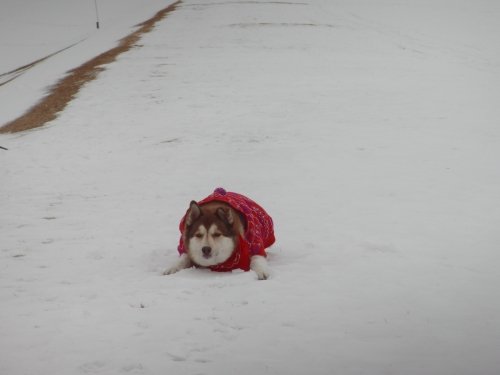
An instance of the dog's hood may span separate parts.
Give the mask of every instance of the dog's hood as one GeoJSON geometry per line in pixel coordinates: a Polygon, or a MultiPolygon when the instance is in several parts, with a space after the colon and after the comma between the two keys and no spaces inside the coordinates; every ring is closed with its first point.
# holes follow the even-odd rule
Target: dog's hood
{"type": "MultiPolygon", "coordinates": [[[[212,271],[230,271],[236,269],[241,269],[247,271],[250,269],[250,260],[251,256],[256,255],[266,256],[265,249],[271,246],[275,241],[273,225],[272,219],[262,207],[250,199],[238,193],[228,192],[222,188],[218,188],[210,195],[197,203],[201,205],[209,202],[216,201],[225,202],[244,216],[247,226],[244,235],[239,237],[239,245],[230,258],[225,262],[221,264],[209,267],[212,271]]],[[[186,215],[184,215],[179,226],[181,233],[178,250],[181,255],[186,252],[183,237],[185,226],[186,215]]]]}

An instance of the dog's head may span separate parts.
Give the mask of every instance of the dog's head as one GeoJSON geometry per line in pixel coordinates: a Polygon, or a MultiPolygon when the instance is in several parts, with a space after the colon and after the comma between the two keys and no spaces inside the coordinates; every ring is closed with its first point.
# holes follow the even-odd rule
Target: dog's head
{"type": "Polygon", "coordinates": [[[193,200],[186,215],[185,224],[184,240],[187,251],[192,261],[196,264],[203,267],[208,267],[223,263],[231,256],[238,244],[238,234],[240,226],[240,220],[237,213],[229,206],[220,202],[214,202],[200,206],[193,200]]]}

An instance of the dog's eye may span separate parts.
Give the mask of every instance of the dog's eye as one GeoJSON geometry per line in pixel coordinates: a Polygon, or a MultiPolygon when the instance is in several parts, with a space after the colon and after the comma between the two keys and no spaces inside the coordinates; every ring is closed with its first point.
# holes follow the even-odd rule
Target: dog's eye
{"type": "Polygon", "coordinates": [[[200,233],[196,233],[195,236],[197,238],[201,238],[204,236],[200,233]]]}
{"type": "Polygon", "coordinates": [[[217,232],[213,234],[213,237],[217,238],[221,236],[222,234],[218,232],[217,232]]]}

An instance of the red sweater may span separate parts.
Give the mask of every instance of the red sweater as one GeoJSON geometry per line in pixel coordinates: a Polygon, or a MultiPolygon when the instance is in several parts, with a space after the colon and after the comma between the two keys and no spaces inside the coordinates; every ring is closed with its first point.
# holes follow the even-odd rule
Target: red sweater
{"type": "MultiPolygon", "coordinates": [[[[250,269],[250,262],[251,256],[256,255],[266,256],[265,249],[271,246],[275,241],[272,219],[262,207],[250,199],[242,195],[231,192],[227,192],[222,188],[218,188],[210,195],[197,203],[201,205],[213,201],[220,201],[228,204],[244,216],[247,226],[244,236],[240,236],[238,247],[227,261],[221,264],[209,267],[212,271],[230,271],[236,269],[241,269],[247,271],[250,269]]],[[[181,234],[178,250],[181,255],[186,252],[183,239],[186,215],[183,216],[179,227],[181,234]]]]}

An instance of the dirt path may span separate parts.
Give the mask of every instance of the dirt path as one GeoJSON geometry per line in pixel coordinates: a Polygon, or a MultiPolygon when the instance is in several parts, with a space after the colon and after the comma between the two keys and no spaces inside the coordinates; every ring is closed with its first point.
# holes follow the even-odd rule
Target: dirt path
{"type": "Polygon", "coordinates": [[[84,84],[96,78],[99,72],[105,69],[104,65],[112,62],[116,60],[117,56],[133,47],[143,34],[149,32],[157,22],[164,18],[171,12],[183,1],[179,0],[156,13],[153,17],[137,25],[138,29],[121,40],[117,46],[99,55],[76,68],[69,71],[67,75],[49,89],[49,93],[23,115],[12,121],[4,125],[0,129],[0,133],[19,132],[39,127],[56,118],[58,113],[64,110],[67,105],[75,96],[84,84]]]}

